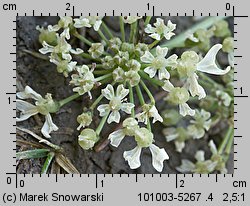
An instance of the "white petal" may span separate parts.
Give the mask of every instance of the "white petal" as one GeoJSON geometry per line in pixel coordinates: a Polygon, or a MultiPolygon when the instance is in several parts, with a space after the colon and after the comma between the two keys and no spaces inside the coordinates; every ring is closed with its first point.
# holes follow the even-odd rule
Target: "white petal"
{"type": "Polygon", "coordinates": [[[217,154],[218,152],[217,148],[213,140],[210,140],[209,145],[210,150],[212,153],[213,154],[217,154]]]}
{"type": "Polygon", "coordinates": [[[167,135],[166,137],[166,141],[169,142],[174,140],[180,135],[176,134],[170,134],[172,135],[167,135]]]}
{"type": "Polygon", "coordinates": [[[161,149],[155,145],[153,144],[152,143],[149,147],[150,150],[152,154],[152,164],[155,169],[159,172],[162,172],[163,166],[164,159],[165,160],[169,159],[169,157],[165,150],[163,148],[161,149]]]}
{"type": "Polygon", "coordinates": [[[159,77],[160,80],[165,79],[170,79],[170,74],[167,70],[166,68],[161,68],[158,73],[159,77]]]}
{"type": "Polygon", "coordinates": [[[162,39],[161,38],[160,34],[156,33],[153,33],[149,35],[151,38],[158,40],[162,39]]]}
{"type": "Polygon", "coordinates": [[[102,20],[99,20],[95,22],[94,26],[94,30],[97,31],[98,31],[102,23],[102,20]]]}
{"type": "Polygon", "coordinates": [[[115,147],[118,147],[125,136],[124,131],[123,133],[123,129],[118,129],[120,130],[115,131],[109,135],[108,139],[111,141],[110,144],[115,147]]]}
{"type": "Polygon", "coordinates": [[[102,117],[105,116],[109,114],[110,110],[109,104],[101,104],[103,105],[99,105],[97,109],[100,113],[101,118],[102,117]]]}
{"type": "Polygon", "coordinates": [[[22,121],[23,121],[34,115],[38,113],[38,112],[35,106],[27,102],[20,100],[16,100],[16,109],[20,111],[21,111],[20,117],[18,118],[17,116],[16,120],[17,122],[22,121]]]}
{"type": "Polygon", "coordinates": [[[157,57],[160,56],[165,57],[166,56],[168,52],[168,48],[166,47],[160,48],[162,47],[158,46],[156,48],[156,53],[157,57]]]}
{"type": "Polygon", "coordinates": [[[146,29],[145,27],[145,32],[148,33],[155,33],[156,29],[155,28],[150,25],[152,24],[147,24],[146,29]]]}
{"type": "Polygon", "coordinates": [[[42,98],[42,96],[36,92],[30,87],[28,86],[26,86],[24,91],[23,92],[19,92],[17,93],[17,97],[21,99],[26,99],[31,98],[35,100],[43,99],[42,98]]]}
{"type": "Polygon", "coordinates": [[[51,115],[49,114],[45,116],[46,121],[45,122],[41,130],[42,134],[47,138],[49,138],[52,136],[48,135],[53,131],[57,131],[58,129],[58,128],[52,121],[51,115]]]}
{"type": "Polygon", "coordinates": [[[229,65],[232,67],[236,66],[234,64],[234,54],[235,53],[231,52],[228,54],[228,57],[229,65]]]}
{"type": "Polygon", "coordinates": [[[70,38],[69,28],[65,28],[64,30],[60,35],[60,36],[64,36],[68,41],[70,38]]]}
{"type": "Polygon", "coordinates": [[[163,122],[163,119],[158,112],[157,108],[154,106],[152,106],[149,111],[149,116],[152,117],[153,117],[153,123],[157,122],[155,121],[163,122]]]}
{"type": "Polygon", "coordinates": [[[129,93],[129,89],[125,89],[123,85],[121,83],[117,88],[116,92],[116,96],[120,98],[120,100],[124,99],[128,94],[129,93]]]}
{"type": "Polygon", "coordinates": [[[69,53],[62,53],[62,57],[63,59],[69,61],[67,62],[71,61],[72,57],[69,53]]]}
{"type": "Polygon", "coordinates": [[[77,54],[75,55],[83,53],[83,50],[79,48],[76,48],[76,50],[72,49],[69,51],[73,54],[77,54]]]}
{"type": "Polygon", "coordinates": [[[166,64],[168,67],[175,68],[177,66],[177,62],[178,56],[175,54],[172,55],[166,59],[166,64]]]}
{"type": "Polygon", "coordinates": [[[141,166],[140,159],[141,150],[142,148],[138,146],[133,149],[129,151],[125,151],[123,155],[124,158],[127,162],[128,160],[128,163],[131,169],[135,169],[141,166]]]}
{"type": "Polygon", "coordinates": [[[230,67],[229,65],[225,70],[220,69],[216,64],[216,56],[218,52],[222,47],[222,45],[220,44],[216,44],[209,50],[205,56],[197,65],[197,70],[203,72],[211,74],[219,75],[223,75],[230,71],[230,67]]]}
{"type": "Polygon", "coordinates": [[[146,63],[150,63],[154,60],[154,56],[148,51],[147,50],[141,58],[140,58],[142,62],[146,63]]]}
{"type": "Polygon", "coordinates": [[[156,75],[157,69],[152,67],[148,67],[144,69],[144,73],[145,72],[150,76],[148,77],[152,78],[156,75]]]}
{"type": "Polygon", "coordinates": [[[81,18],[81,17],[78,19],[74,19],[75,22],[74,25],[75,28],[90,27],[92,26],[89,24],[89,20],[86,18],[81,18]]]}
{"type": "Polygon", "coordinates": [[[198,151],[197,151],[195,155],[195,159],[199,162],[201,162],[205,161],[205,152],[201,150],[200,150],[198,151]]]}
{"type": "Polygon", "coordinates": [[[105,89],[102,89],[102,93],[105,98],[109,100],[111,100],[114,96],[114,89],[112,85],[110,84],[109,83],[105,89]]]}
{"type": "Polygon", "coordinates": [[[192,172],[195,168],[194,162],[193,164],[191,161],[187,160],[183,160],[180,162],[182,162],[180,166],[176,168],[178,171],[183,173],[192,172]]]}
{"type": "Polygon", "coordinates": [[[113,122],[119,123],[120,121],[120,113],[118,111],[114,111],[110,113],[112,114],[109,115],[108,121],[107,119],[108,124],[112,123],[113,122]]]}
{"type": "Polygon", "coordinates": [[[187,80],[188,84],[189,84],[189,88],[188,88],[190,92],[193,97],[197,95],[198,95],[198,98],[199,100],[206,97],[206,94],[204,88],[200,85],[199,84],[197,78],[198,80],[198,76],[194,73],[194,74],[190,76],[187,80]]]}
{"type": "Polygon", "coordinates": [[[131,114],[132,107],[133,108],[136,106],[132,103],[122,103],[121,108],[121,110],[127,113],[127,114],[131,114]]]}
{"type": "Polygon", "coordinates": [[[175,142],[176,151],[181,153],[183,149],[185,146],[185,142],[183,142],[175,141],[174,144],[175,142]]]}
{"type": "Polygon", "coordinates": [[[44,41],[43,40],[42,46],[43,44],[43,48],[39,49],[39,51],[40,53],[45,54],[50,53],[54,51],[54,46],[52,46],[48,44],[44,41]]]}
{"type": "Polygon", "coordinates": [[[174,87],[172,83],[168,80],[165,80],[164,83],[163,87],[162,85],[163,90],[168,91],[166,92],[170,92],[174,87]]]}
{"type": "Polygon", "coordinates": [[[180,114],[183,116],[190,115],[190,116],[194,116],[195,114],[195,110],[191,109],[187,103],[184,103],[179,105],[180,114]]]}

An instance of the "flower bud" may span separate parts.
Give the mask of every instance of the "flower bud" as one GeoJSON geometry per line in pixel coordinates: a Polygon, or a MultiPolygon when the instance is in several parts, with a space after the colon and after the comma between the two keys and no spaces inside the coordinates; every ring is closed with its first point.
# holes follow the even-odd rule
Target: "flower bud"
{"type": "Polygon", "coordinates": [[[181,117],[179,113],[179,112],[174,109],[167,109],[163,111],[161,115],[163,118],[163,123],[165,126],[176,125],[179,121],[181,117]]]}
{"type": "Polygon", "coordinates": [[[83,128],[90,125],[92,121],[92,113],[90,112],[83,112],[82,114],[77,117],[77,122],[80,124],[78,128],[77,127],[77,131],[78,129],[79,131],[82,126],[83,128]]]}
{"type": "Polygon", "coordinates": [[[182,104],[188,101],[190,96],[187,90],[188,89],[177,87],[176,87],[172,89],[167,98],[170,102],[177,105],[178,104],[182,104]]]}
{"type": "Polygon", "coordinates": [[[148,129],[144,128],[140,128],[135,131],[135,139],[138,145],[138,146],[143,147],[149,147],[153,142],[153,136],[152,131],[151,133],[148,129]]]}
{"type": "Polygon", "coordinates": [[[92,44],[88,51],[90,54],[92,58],[99,58],[104,52],[104,46],[100,43],[92,43],[92,44]]]}
{"type": "Polygon", "coordinates": [[[217,37],[226,37],[231,35],[231,33],[228,26],[228,22],[224,20],[219,20],[221,21],[217,21],[215,24],[215,26],[214,35],[217,37]]]}
{"type": "Polygon", "coordinates": [[[39,41],[41,44],[45,41],[47,43],[52,46],[56,46],[57,44],[57,39],[56,32],[54,31],[48,31],[48,29],[45,29],[42,27],[37,26],[36,28],[39,32],[40,31],[39,37],[39,41]]]}
{"type": "Polygon", "coordinates": [[[234,51],[233,41],[234,43],[233,37],[229,37],[225,38],[222,45],[223,45],[222,50],[225,52],[230,53],[234,51]]]}
{"type": "Polygon", "coordinates": [[[119,38],[115,37],[117,38],[114,38],[110,39],[109,43],[110,41],[110,47],[114,52],[118,53],[118,52],[120,49],[122,42],[119,38]]]}
{"type": "Polygon", "coordinates": [[[93,148],[95,143],[99,140],[99,138],[94,130],[92,129],[87,128],[87,129],[82,130],[82,131],[78,137],[78,142],[81,147],[86,150],[93,148]]]}
{"type": "Polygon", "coordinates": [[[126,52],[126,51],[130,53],[130,54],[134,52],[134,44],[129,43],[125,42],[123,42],[121,46],[121,51],[126,52]]]}

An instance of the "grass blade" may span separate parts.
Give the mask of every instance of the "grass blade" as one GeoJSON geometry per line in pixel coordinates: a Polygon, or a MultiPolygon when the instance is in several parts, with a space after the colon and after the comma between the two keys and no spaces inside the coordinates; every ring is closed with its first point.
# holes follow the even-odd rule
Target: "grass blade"
{"type": "Polygon", "coordinates": [[[80,174],[79,172],[74,166],[68,158],[61,154],[57,154],[55,158],[57,163],[67,172],[71,174],[80,174]]]}
{"type": "Polygon", "coordinates": [[[55,155],[55,153],[53,152],[49,152],[51,153],[48,153],[46,160],[41,171],[41,174],[46,174],[51,163],[55,155]]]}
{"type": "Polygon", "coordinates": [[[49,149],[33,149],[35,150],[30,150],[19,152],[16,153],[16,156],[17,160],[27,159],[42,158],[47,156],[50,151],[49,149]]]}

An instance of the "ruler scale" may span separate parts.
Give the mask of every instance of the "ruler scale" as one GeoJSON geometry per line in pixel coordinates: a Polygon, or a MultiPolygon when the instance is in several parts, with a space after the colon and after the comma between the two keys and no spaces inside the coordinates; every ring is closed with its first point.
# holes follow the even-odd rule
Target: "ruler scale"
{"type": "Polygon", "coordinates": [[[250,193],[248,187],[250,177],[248,169],[248,146],[250,142],[248,136],[248,119],[249,93],[248,88],[249,78],[248,63],[249,56],[248,47],[248,31],[249,19],[247,2],[223,1],[211,1],[204,2],[193,0],[187,2],[179,1],[168,2],[158,1],[136,2],[131,0],[120,2],[110,0],[99,3],[93,1],[80,3],[79,1],[63,1],[53,2],[45,0],[37,2],[36,1],[4,1],[0,2],[1,20],[1,43],[2,49],[1,53],[2,69],[1,90],[2,122],[1,171],[0,175],[1,187],[1,205],[111,205],[183,205],[187,206],[192,205],[250,205],[250,193]],[[235,66],[234,83],[235,112],[234,127],[234,174],[223,175],[219,174],[203,175],[197,174],[79,174],[54,175],[50,174],[43,175],[35,174],[16,174],[16,167],[16,90],[16,16],[61,16],[59,15],[73,16],[92,15],[107,16],[126,15],[181,16],[234,16],[234,62],[235,66]]]}

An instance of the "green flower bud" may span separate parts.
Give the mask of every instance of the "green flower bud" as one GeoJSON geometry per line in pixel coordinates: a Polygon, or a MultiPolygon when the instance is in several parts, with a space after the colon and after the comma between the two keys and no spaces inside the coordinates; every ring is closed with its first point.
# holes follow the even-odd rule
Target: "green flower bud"
{"type": "Polygon", "coordinates": [[[86,150],[93,148],[95,143],[99,140],[99,138],[94,130],[92,129],[87,128],[87,129],[82,130],[82,131],[78,137],[78,142],[81,147],[86,150]]]}
{"type": "Polygon", "coordinates": [[[92,43],[92,44],[88,51],[92,57],[93,58],[99,58],[104,52],[104,48],[103,44],[99,43],[92,43]]]}
{"type": "Polygon", "coordinates": [[[143,147],[149,147],[153,142],[153,135],[148,129],[144,128],[140,128],[135,131],[135,139],[137,143],[138,146],[143,147]]]}
{"type": "Polygon", "coordinates": [[[121,51],[126,52],[126,51],[130,53],[130,54],[134,52],[134,44],[129,43],[125,42],[123,42],[121,46],[121,51]]]}
{"type": "Polygon", "coordinates": [[[127,82],[133,87],[139,84],[140,80],[140,74],[139,76],[138,72],[130,70],[131,71],[125,72],[125,78],[126,82],[127,82]]]}
{"type": "Polygon", "coordinates": [[[41,29],[38,25],[36,28],[39,32],[40,31],[39,37],[39,41],[41,44],[45,41],[47,43],[52,46],[56,46],[57,44],[57,39],[56,32],[54,31],[48,31],[48,29],[44,29],[42,26],[41,29]]]}
{"type": "Polygon", "coordinates": [[[234,44],[233,46],[234,42],[233,37],[229,37],[225,38],[222,45],[223,45],[222,50],[225,52],[230,53],[234,51],[234,44]]]}
{"type": "Polygon", "coordinates": [[[115,65],[115,63],[113,57],[109,56],[106,56],[100,60],[102,60],[103,67],[106,69],[112,69],[115,65]]]}
{"type": "Polygon", "coordinates": [[[115,37],[115,38],[110,39],[110,45],[109,45],[112,50],[117,53],[119,52],[117,51],[119,51],[122,44],[122,42],[119,38],[115,37]]]}
{"type": "Polygon", "coordinates": [[[208,51],[210,48],[211,47],[210,42],[211,35],[210,34],[207,30],[203,29],[200,29],[196,31],[195,36],[199,39],[198,48],[204,51],[208,51]]]}
{"type": "Polygon", "coordinates": [[[129,53],[127,52],[123,52],[119,51],[117,55],[113,56],[115,57],[113,58],[115,63],[120,66],[123,66],[128,62],[129,58],[129,53]]]}
{"type": "Polygon", "coordinates": [[[125,75],[124,77],[125,73],[124,70],[120,67],[116,68],[112,73],[113,79],[115,82],[123,82],[125,77],[125,75]]]}
{"type": "Polygon", "coordinates": [[[163,124],[166,126],[176,125],[179,121],[181,118],[181,114],[180,116],[179,112],[174,109],[167,109],[163,111],[161,115],[163,118],[163,124]]]}
{"type": "Polygon", "coordinates": [[[137,57],[140,57],[144,55],[146,51],[150,50],[149,49],[147,44],[142,43],[138,43],[135,47],[135,53],[137,57]]]}
{"type": "Polygon", "coordinates": [[[141,66],[141,65],[137,60],[133,59],[131,59],[131,61],[130,59],[126,65],[127,66],[129,70],[138,71],[140,70],[141,66]]]}
{"type": "Polygon", "coordinates": [[[187,90],[188,89],[178,87],[174,87],[169,94],[167,98],[171,103],[178,105],[178,104],[182,104],[186,103],[189,99],[190,96],[187,90]]]}
{"type": "Polygon", "coordinates": [[[217,21],[215,24],[215,28],[214,35],[217,37],[226,37],[231,35],[231,31],[230,31],[228,26],[228,22],[224,20],[219,20],[221,21],[217,21]]]}

